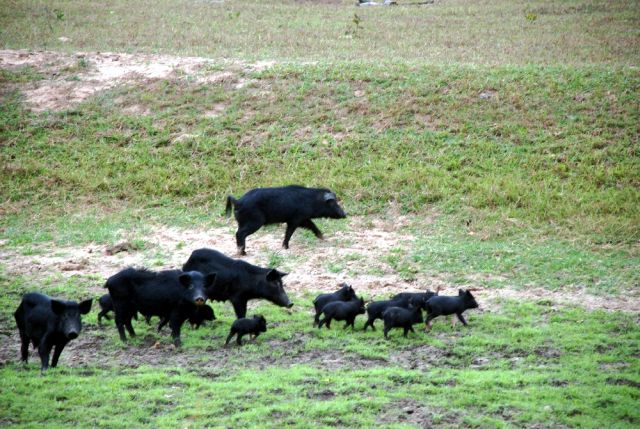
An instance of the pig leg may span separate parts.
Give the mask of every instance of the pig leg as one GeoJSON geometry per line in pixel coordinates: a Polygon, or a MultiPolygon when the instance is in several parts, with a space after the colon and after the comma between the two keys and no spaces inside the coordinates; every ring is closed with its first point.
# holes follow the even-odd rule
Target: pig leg
{"type": "Polygon", "coordinates": [[[28,355],[29,339],[25,333],[21,330],[20,329],[21,347],[21,360],[26,364],[28,360],[28,355]]]}
{"type": "Polygon", "coordinates": [[[231,329],[230,333],[227,338],[225,344],[225,346],[228,345],[228,344],[232,338],[236,333],[237,332],[233,329],[231,329]]]}
{"type": "Polygon", "coordinates": [[[51,339],[47,334],[41,341],[38,348],[38,352],[41,360],[41,373],[48,369],[49,365],[49,358],[51,350],[53,346],[51,339]]]}
{"type": "Polygon", "coordinates": [[[462,313],[456,313],[458,319],[462,322],[464,326],[468,326],[468,324],[462,315],[462,313]]]}
{"type": "Polygon", "coordinates": [[[318,327],[320,329],[325,323],[328,329],[330,329],[331,318],[327,317],[323,318],[325,319],[320,320],[318,327]]]}
{"type": "MultiPolygon", "coordinates": [[[[160,322],[159,323],[157,328],[157,332],[160,332],[163,327],[169,322],[169,318],[165,317],[162,317],[160,322]]],[[[148,316],[149,318],[151,317],[149,316],[148,316]]]]}
{"type": "Polygon", "coordinates": [[[320,321],[320,318],[317,327],[318,325],[318,329],[321,329],[323,324],[324,324],[326,319],[321,319],[320,321]]]}
{"type": "Polygon", "coordinates": [[[307,219],[300,224],[300,226],[313,232],[315,236],[319,239],[323,239],[323,234],[313,222],[312,220],[308,219],[307,219]]]}
{"type": "Polygon", "coordinates": [[[425,322],[425,332],[427,332],[431,330],[432,325],[432,321],[436,316],[432,314],[429,314],[425,322]]]}
{"type": "Polygon", "coordinates": [[[355,322],[355,317],[350,319],[347,322],[347,326],[351,326],[352,330],[356,329],[355,328],[354,324],[355,322]]]}
{"type": "Polygon", "coordinates": [[[403,330],[403,337],[406,338],[407,338],[408,333],[409,329],[406,327],[404,327],[403,330]]]}
{"type": "Polygon", "coordinates": [[[107,319],[108,320],[110,319],[108,315],[107,316],[108,310],[103,310],[100,312],[99,313],[97,317],[98,319],[98,324],[101,325],[102,323],[101,321],[103,317],[107,319]]]}
{"type": "Polygon", "coordinates": [[[314,320],[313,327],[317,326],[319,322],[320,314],[322,314],[317,312],[314,317],[314,320]]]}
{"type": "Polygon", "coordinates": [[[235,301],[231,301],[237,318],[244,318],[246,315],[247,305],[247,301],[239,300],[235,301]]]}
{"type": "Polygon", "coordinates": [[[246,237],[256,232],[264,223],[255,220],[245,223],[239,227],[236,233],[236,239],[238,250],[239,255],[246,255],[245,248],[246,241],[246,237]]]}
{"type": "Polygon", "coordinates": [[[298,225],[297,223],[287,223],[287,227],[285,233],[285,237],[283,243],[283,247],[286,249],[290,248],[289,247],[289,242],[292,235],[296,229],[297,229],[298,225]]]}
{"type": "Polygon", "coordinates": [[[130,336],[133,337],[136,335],[131,323],[131,318],[127,318],[129,319],[126,319],[124,324],[130,336]]]}
{"type": "Polygon", "coordinates": [[[374,332],[376,329],[374,325],[375,318],[370,318],[365,322],[364,329],[366,331],[368,326],[372,326],[371,327],[374,332]]]}
{"type": "Polygon", "coordinates": [[[238,335],[236,341],[236,342],[238,346],[242,346],[242,336],[245,334],[241,333],[238,333],[238,335]]]}
{"type": "Polygon", "coordinates": [[[385,324],[384,329],[384,338],[387,339],[388,339],[388,332],[390,331],[391,327],[385,324]]]}
{"type": "Polygon", "coordinates": [[[170,320],[169,324],[171,329],[171,335],[173,339],[175,347],[181,347],[181,341],[180,336],[181,326],[184,321],[183,319],[181,320],[177,314],[172,314],[170,320]]]}
{"type": "Polygon", "coordinates": [[[55,368],[57,366],[58,360],[62,351],[66,345],[68,343],[64,342],[60,342],[62,343],[58,343],[55,347],[54,352],[52,357],[51,366],[55,368]]]}

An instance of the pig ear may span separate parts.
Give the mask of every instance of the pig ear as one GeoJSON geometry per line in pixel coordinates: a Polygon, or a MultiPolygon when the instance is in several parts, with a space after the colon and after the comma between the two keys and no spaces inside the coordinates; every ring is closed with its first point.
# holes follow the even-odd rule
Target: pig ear
{"type": "Polygon", "coordinates": [[[465,294],[465,291],[463,289],[459,289],[459,296],[461,296],[465,294]]]}
{"type": "Polygon", "coordinates": [[[270,281],[275,281],[281,278],[281,276],[277,269],[272,269],[267,273],[266,278],[266,280],[272,282],[270,281]]]}
{"type": "Polygon", "coordinates": [[[92,304],[92,299],[87,299],[89,300],[82,301],[79,305],[79,310],[81,314],[87,314],[90,312],[92,304]]]}
{"type": "Polygon", "coordinates": [[[183,287],[188,288],[191,284],[191,280],[192,282],[191,276],[187,274],[183,274],[178,277],[180,283],[183,287]]]}
{"type": "Polygon", "coordinates": [[[336,201],[337,199],[337,198],[335,194],[331,192],[326,192],[323,197],[324,201],[326,202],[333,201],[331,200],[336,201]]]}
{"type": "Polygon", "coordinates": [[[275,269],[271,269],[267,274],[266,279],[271,282],[272,281],[276,281],[289,274],[287,273],[281,272],[275,269]]]}
{"type": "Polygon", "coordinates": [[[54,314],[59,315],[60,315],[64,312],[66,308],[66,304],[60,301],[56,300],[51,300],[51,308],[54,314]]]}
{"type": "Polygon", "coordinates": [[[205,276],[205,288],[209,288],[215,285],[216,281],[217,275],[216,273],[210,273],[205,276]]]}

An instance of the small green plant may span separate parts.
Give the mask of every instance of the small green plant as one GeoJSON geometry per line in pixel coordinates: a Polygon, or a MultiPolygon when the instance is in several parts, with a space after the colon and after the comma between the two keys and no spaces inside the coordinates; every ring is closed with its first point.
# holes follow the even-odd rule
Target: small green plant
{"type": "Polygon", "coordinates": [[[536,14],[532,12],[526,12],[525,15],[525,19],[530,22],[533,22],[537,20],[537,14],[536,14]]]}
{"type": "Polygon", "coordinates": [[[281,266],[284,261],[284,257],[281,253],[277,252],[270,252],[268,259],[267,266],[271,268],[276,268],[280,266],[281,266]]]}
{"type": "Polygon", "coordinates": [[[362,20],[358,15],[354,13],[352,20],[351,18],[351,23],[350,27],[346,30],[345,34],[352,37],[357,37],[362,29],[363,28],[361,24],[362,20]]]}
{"type": "Polygon", "coordinates": [[[65,16],[64,12],[62,10],[58,9],[53,9],[53,12],[55,16],[57,21],[63,21],[65,16]]]}

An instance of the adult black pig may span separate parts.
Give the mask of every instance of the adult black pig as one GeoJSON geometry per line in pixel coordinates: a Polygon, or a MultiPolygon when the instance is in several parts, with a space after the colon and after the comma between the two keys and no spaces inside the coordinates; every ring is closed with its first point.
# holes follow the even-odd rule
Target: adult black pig
{"type": "Polygon", "coordinates": [[[227,217],[234,207],[234,215],[238,223],[238,229],[236,233],[236,240],[239,254],[245,255],[245,241],[247,236],[255,232],[264,225],[286,222],[287,226],[283,243],[283,248],[288,249],[291,236],[298,227],[309,229],[319,238],[323,238],[321,231],[316,226],[311,219],[318,218],[328,218],[339,219],[347,217],[345,213],[338,203],[336,194],[328,189],[320,188],[308,188],[296,185],[272,188],[259,188],[251,190],[238,200],[231,196],[227,196],[226,213],[227,217]]]}
{"type": "Polygon", "coordinates": [[[91,299],[83,301],[79,304],[73,301],[65,301],[53,299],[46,295],[38,293],[29,293],[24,295],[20,304],[14,314],[21,340],[21,360],[26,363],[28,359],[28,349],[30,341],[37,348],[41,361],[41,372],[47,370],[49,366],[49,358],[51,350],[55,346],[54,353],[51,362],[51,367],[56,367],[61,353],[68,342],[78,337],[82,327],[80,315],[89,313],[92,303],[91,299]]]}
{"type": "Polygon", "coordinates": [[[183,323],[196,313],[198,307],[204,305],[207,298],[206,289],[212,287],[216,282],[216,273],[204,275],[198,271],[186,272],[178,270],[171,270],[156,272],[144,269],[126,268],[108,279],[105,286],[109,289],[109,293],[113,302],[116,326],[122,341],[126,341],[125,326],[131,337],[136,335],[130,322],[136,311],[145,316],[158,316],[163,320],[168,320],[175,346],[180,346],[180,331],[183,323]]]}
{"type": "Polygon", "coordinates": [[[274,269],[258,267],[244,261],[231,258],[213,249],[203,248],[192,252],[188,260],[183,266],[183,270],[216,273],[217,277],[216,286],[207,290],[209,299],[217,301],[231,301],[237,318],[242,318],[246,317],[247,302],[252,299],[266,299],[279,306],[289,308],[293,306],[283,287],[282,278],[288,274],[274,269]]]}

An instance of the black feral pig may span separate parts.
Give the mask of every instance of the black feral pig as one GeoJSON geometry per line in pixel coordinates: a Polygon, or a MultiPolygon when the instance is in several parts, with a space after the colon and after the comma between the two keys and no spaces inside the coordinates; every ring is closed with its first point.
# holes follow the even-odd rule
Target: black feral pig
{"type": "Polygon", "coordinates": [[[401,307],[406,308],[406,306],[410,301],[414,301],[414,305],[419,305],[422,309],[426,309],[426,304],[428,300],[435,296],[438,296],[440,289],[439,287],[435,292],[428,290],[424,292],[409,292],[399,293],[393,296],[391,300],[402,303],[401,307]]]}
{"type": "MultiPolygon", "coordinates": [[[[189,317],[189,322],[192,328],[197,329],[206,321],[212,321],[216,319],[213,308],[206,304],[201,306],[197,306],[193,312],[189,317]]],[[[165,325],[169,322],[169,318],[165,317],[160,320],[156,331],[160,332],[165,325]]],[[[149,323],[150,316],[147,316],[147,323],[149,323]]]]}
{"type": "Polygon", "coordinates": [[[113,311],[113,304],[111,298],[109,294],[103,294],[98,300],[99,305],[101,309],[97,317],[98,324],[100,324],[103,317],[110,321],[108,313],[113,311]]]}
{"type": "Polygon", "coordinates": [[[328,189],[320,188],[308,188],[296,185],[272,188],[259,188],[251,190],[238,200],[228,195],[226,207],[226,216],[230,214],[232,207],[238,224],[236,239],[239,254],[245,255],[245,243],[246,237],[254,233],[264,225],[286,222],[287,226],[283,243],[283,248],[288,249],[290,239],[295,230],[300,227],[310,230],[319,238],[323,238],[321,231],[316,226],[311,219],[318,218],[326,218],[341,219],[347,216],[338,203],[336,194],[328,189]]]}
{"type": "Polygon", "coordinates": [[[230,332],[225,342],[225,346],[229,343],[233,336],[237,334],[237,339],[236,341],[238,345],[242,345],[242,337],[247,334],[253,335],[255,339],[261,332],[266,332],[266,319],[260,315],[256,315],[252,318],[241,318],[234,321],[231,327],[230,332]]]}
{"type": "Polygon", "coordinates": [[[180,346],[180,331],[183,323],[192,316],[198,307],[204,305],[207,298],[206,289],[215,285],[216,273],[204,275],[199,272],[185,272],[178,270],[172,270],[156,272],[143,269],[126,268],[108,279],[106,283],[114,305],[116,326],[122,341],[126,341],[125,327],[131,336],[136,335],[130,322],[136,311],[145,316],[159,316],[161,320],[160,330],[163,321],[168,321],[175,346],[180,346]]]}
{"type": "Polygon", "coordinates": [[[80,302],[58,300],[39,293],[29,293],[24,295],[20,304],[14,314],[21,340],[21,360],[26,363],[28,359],[28,349],[30,341],[37,348],[41,361],[41,371],[45,371],[49,366],[49,358],[51,350],[55,346],[54,353],[51,362],[51,367],[56,367],[61,353],[68,342],[78,337],[82,327],[80,315],[89,313],[92,303],[91,299],[80,302]]]}
{"type": "Polygon", "coordinates": [[[371,302],[367,307],[367,311],[368,319],[364,326],[365,332],[369,326],[375,331],[374,321],[378,319],[382,319],[384,311],[389,308],[395,306],[395,307],[408,308],[410,302],[426,310],[426,302],[431,298],[438,295],[438,291],[435,292],[428,290],[426,292],[416,293],[409,292],[397,294],[388,300],[371,302]]]}
{"type": "Polygon", "coordinates": [[[469,290],[465,291],[460,288],[458,296],[439,296],[433,297],[427,302],[426,309],[428,314],[425,323],[425,331],[430,330],[433,319],[439,316],[443,316],[455,314],[460,321],[467,327],[467,323],[462,314],[465,310],[470,309],[477,308],[478,304],[469,290]]]}
{"type": "MultiPolygon", "coordinates": [[[[98,315],[98,324],[101,324],[102,317],[107,318],[105,319],[110,320],[108,313],[114,311],[113,303],[109,294],[104,294],[99,298],[98,302],[101,309],[98,315]]],[[[137,312],[133,315],[133,319],[137,321],[138,320],[137,316],[137,312]]],[[[147,316],[146,321],[148,325],[150,322],[150,316],[147,316]]]]}
{"type": "Polygon", "coordinates": [[[319,318],[325,305],[331,302],[338,301],[348,301],[357,297],[353,288],[345,283],[342,283],[339,290],[333,293],[329,293],[321,294],[316,297],[313,302],[315,308],[314,327],[319,323],[319,318]]]}
{"type": "Polygon", "coordinates": [[[354,322],[357,315],[365,313],[364,299],[355,298],[345,302],[341,301],[336,301],[329,303],[321,310],[324,315],[324,319],[319,320],[318,325],[319,330],[325,323],[329,330],[331,322],[334,319],[339,321],[346,320],[345,329],[350,325],[354,330],[354,322]]]}
{"type": "Polygon", "coordinates": [[[419,302],[412,301],[407,308],[397,307],[389,307],[383,312],[384,328],[384,337],[388,339],[388,333],[392,328],[401,327],[404,329],[403,337],[407,337],[408,331],[415,332],[412,325],[423,322],[422,312],[419,302]]]}
{"type": "Polygon", "coordinates": [[[208,289],[207,292],[209,299],[217,301],[231,301],[237,318],[242,318],[246,316],[247,301],[254,299],[266,299],[278,306],[289,308],[293,306],[284,289],[282,279],[287,274],[274,269],[259,267],[241,260],[233,259],[215,250],[204,248],[193,251],[182,270],[188,271],[213,272],[217,273],[217,278],[215,287],[208,289]]]}
{"type": "Polygon", "coordinates": [[[204,305],[196,308],[195,312],[189,317],[189,323],[193,328],[197,329],[206,321],[210,321],[217,320],[214,313],[213,308],[208,305],[204,305]]]}
{"type": "Polygon", "coordinates": [[[400,304],[395,302],[392,300],[385,300],[381,301],[376,301],[369,303],[366,309],[367,314],[368,318],[364,325],[365,332],[369,326],[375,331],[374,321],[378,319],[381,319],[384,312],[387,309],[394,306],[399,306],[400,304]]]}

